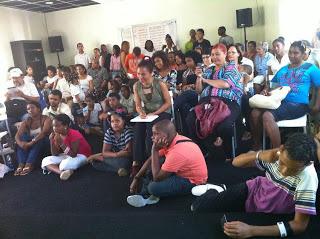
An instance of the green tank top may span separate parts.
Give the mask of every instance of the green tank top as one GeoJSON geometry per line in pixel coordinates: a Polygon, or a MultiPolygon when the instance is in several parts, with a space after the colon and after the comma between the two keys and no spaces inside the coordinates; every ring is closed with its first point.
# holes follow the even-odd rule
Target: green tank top
{"type": "MultiPolygon", "coordinates": [[[[151,113],[156,111],[164,104],[164,100],[160,85],[160,80],[156,79],[154,79],[152,85],[152,97],[148,97],[144,94],[142,85],[140,81],[137,82],[137,92],[140,97],[142,102],[143,102],[144,107],[143,108],[146,114],[151,113]]],[[[170,113],[171,112],[170,107],[164,112],[170,113]]]]}

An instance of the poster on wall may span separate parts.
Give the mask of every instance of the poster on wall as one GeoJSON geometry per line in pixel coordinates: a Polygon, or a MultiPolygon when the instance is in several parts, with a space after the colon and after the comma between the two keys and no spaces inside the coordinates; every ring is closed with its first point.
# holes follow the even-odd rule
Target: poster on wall
{"type": "Polygon", "coordinates": [[[154,44],[155,50],[161,50],[163,45],[165,44],[165,35],[170,34],[174,42],[177,44],[177,29],[175,20],[168,20],[170,21],[165,21],[153,23],[149,23],[129,26],[124,28],[120,29],[121,33],[122,41],[126,40],[126,41],[130,42],[130,46],[137,46],[143,49],[145,45],[145,40],[152,40],[154,44]]]}

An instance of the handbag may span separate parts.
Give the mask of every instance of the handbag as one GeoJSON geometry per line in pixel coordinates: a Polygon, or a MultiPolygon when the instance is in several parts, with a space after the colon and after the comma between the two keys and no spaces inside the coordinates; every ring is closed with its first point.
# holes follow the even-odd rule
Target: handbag
{"type": "Polygon", "coordinates": [[[249,99],[249,103],[250,107],[254,108],[269,109],[277,109],[281,105],[281,101],[286,98],[287,94],[290,92],[291,88],[288,86],[282,86],[271,91],[269,96],[260,95],[260,94],[255,95],[249,99]]]}
{"type": "Polygon", "coordinates": [[[204,102],[200,104],[195,107],[196,121],[195,123],[196,127],[196,133],[198,137],[198,138],[203,139],[208,137],[212,133],[219,123],[220,123],[228,117],[231,113],[230,109],[229,108],[223,101],[219,99],[214,97],[215,98],[210,98],[208,102],[204,102]]]}

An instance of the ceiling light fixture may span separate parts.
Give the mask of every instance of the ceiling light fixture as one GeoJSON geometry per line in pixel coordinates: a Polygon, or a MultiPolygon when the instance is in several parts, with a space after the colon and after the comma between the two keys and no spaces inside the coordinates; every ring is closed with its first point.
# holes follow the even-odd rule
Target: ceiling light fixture
{"type": "Polygon", "coordinates": [[[53,3],[52,1],[47,1],[49,2],[45,2],[45,4],[50,5],[54,4],[53,3]]]}

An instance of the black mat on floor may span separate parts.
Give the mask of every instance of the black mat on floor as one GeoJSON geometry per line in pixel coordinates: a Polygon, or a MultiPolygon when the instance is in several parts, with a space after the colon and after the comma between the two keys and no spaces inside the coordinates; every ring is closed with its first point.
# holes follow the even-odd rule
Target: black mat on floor
{"type": "MultiPolygon", "coordinates": [[[[30,238],[34,239],[41,238],[120,238],[162,238],[195,238],[199,239],[206,238],[225,238],[220,226],[221,213],[194,214],[189,211],[193,196],[163,199],[158,204],[142,208],[134,208],[127,205],[126,199],[130,182],[128,178],[121,178],[113,174],[108,174],[95,171],[89,165],[79,170],[66,182],[61,182],[56,174],[44,175],[38,169],[29,175],[16,177],[8,175],[0,181],[0,238],[30,238]]],[[[210,159],[208,163],[210,175],[209,182],[232,184],[242,182],[259,174],[256,169],[238,169],[216,159],[210,159]]],[[[285,219],[289,220],[290,216],[236,213],[227,213],[228,220],[242,220],[248,223],[259,225],[266,225],[285,219]]],[[[307,232],[298,238],[319,238],[316,234],[320,229],[319,217],[313,217],[307,232]]]]}

